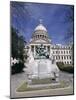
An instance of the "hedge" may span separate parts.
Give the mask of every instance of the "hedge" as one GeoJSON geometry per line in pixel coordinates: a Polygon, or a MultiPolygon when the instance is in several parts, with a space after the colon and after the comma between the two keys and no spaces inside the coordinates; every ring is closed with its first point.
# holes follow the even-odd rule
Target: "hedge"
{"type": "Polygon", "coordinates": [[[70,73],[74,73],[74,69],[73,65],[69,65],[65,64],[62,62],[57,62],[57,65],[61,71],[64,71],[70,73]]]}
{"type": "Polygon", "coordinates": [[[24,64],[22,62],[18,62],[20,63],[17,63],[13,65],[11,70],[11,74],[15,74],[18,73],[23,72],[24,64]]]}

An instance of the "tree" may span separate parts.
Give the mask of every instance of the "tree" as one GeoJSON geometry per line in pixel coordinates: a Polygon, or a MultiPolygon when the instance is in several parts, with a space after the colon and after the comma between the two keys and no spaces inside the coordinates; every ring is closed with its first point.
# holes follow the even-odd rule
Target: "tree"
{"type": "Polygon", "coordinates": [[[22,72],[24,67],[25,67],[24,64],[24,49],[26,41],[25,40],[23,36],[18,36],[19,31],[15,29],[12,27],[11,30],[11,56],[14,58],[19,59],[19,63],[14,64],[12,67],[11,73],[13,74],[17,73],[22,72]]]}
{"type": "Polygon", "coordinates": [[[12,27],[11,30],[11,56],[14,58],[18,58],[23,61],[24,48],[26,43],[26,42],[23,36],[18,36],[19,31],[15,29],[12,27]]]}
{"type": "Polygon", "coordinates": [[[22,37],[21,35],[18,39],[18,56],[23,62],[24,60],[24,49],[25,43],[23,35],[22,37]]]}
{"type": "Polygon", "coordinates": [[[11,56],[14,58],[18,58],[18,36],[16,31],[12,26],[11,31],[11,56]]]}

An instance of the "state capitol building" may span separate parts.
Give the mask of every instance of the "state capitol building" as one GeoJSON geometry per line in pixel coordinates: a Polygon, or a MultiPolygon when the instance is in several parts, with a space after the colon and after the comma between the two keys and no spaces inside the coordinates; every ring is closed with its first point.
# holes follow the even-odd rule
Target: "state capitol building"
{"type": "Polygon", "coordinates": [[[58,62],[63,62],[65,64],[72,64],[73,62],[72,58],[73,59],[72,53],[73,55],[72,51],[73,53],[72,49],[72,45],[70,44],[71,45],[66,45],[54,44],[56,45],[52,44],[52,42],[50,38],[49,38],[47,29],[46,28],[42,23],[41,21],[38,26],[35,27],[37,28],[35,28],[31,38],[28,44],[29,48],[29,50],[30,48],[35,59],[36,55],[36,47],[39,45],[43,44],[44,47],[47,52],[48,52],[49,56],[52,56],[55,61],[58,62]]]}

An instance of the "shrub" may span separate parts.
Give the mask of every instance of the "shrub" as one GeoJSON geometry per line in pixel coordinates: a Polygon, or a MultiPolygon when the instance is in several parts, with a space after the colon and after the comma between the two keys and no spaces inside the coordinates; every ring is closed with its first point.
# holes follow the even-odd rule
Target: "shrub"
{"type": "Polygon", "coordinates": [[[74,67],[71,65],[64,65],[64,63],[62,62],[57,62],[57,65],[61,71],[69,72],[70,73],[74,73],[74,67]]]}
{"type": "Polygon", "coordinates": [[[18,63],[17,63],[12,66],[11,73],[14,74],[18,73],[23,72],[24,64],[25,63],[20,62],[18,63]]]}

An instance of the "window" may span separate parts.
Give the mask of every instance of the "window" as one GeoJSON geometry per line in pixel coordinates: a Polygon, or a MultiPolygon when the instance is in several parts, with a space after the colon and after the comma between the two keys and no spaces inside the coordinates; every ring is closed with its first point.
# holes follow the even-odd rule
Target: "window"
{"type": "Polygon", "coordinates": [[[61,54],[63,54],[63,51],[61,51],[61,54]]]}
{"type": "Polygon", "coordinates": [[[32,44],[31,49],[31,51],[34,52],[34,46],[32,44]]]}
{"type": "Polygon", "coordinates": [[[67,58],[68,60],[68,55],[67,58]]]}
{"type": "Polygon", "coordinates": [[[65,50],[64,53],[65,55],[65,50]]]}
{"type": "Polygon", "coordinates": [[[60,59],[60,56],[57,57],[60,59]]]}
{"type": "Polygon", "coordinates": [[[50,51],[50,46],[47,47],[48,51],[49,53],[50,51]]]}
{"type": "Polygon", "coordinates": [[[46,36],[45,37],[46,39],[46,36]]]}
{"type": "Polygon", "coordinates": [[[43,47],[46,49],[46,46],[43,47]]]}
{"type": "Polygon", "coordinates": [[[54,55],[54,50],[53,53],[54,55]]]}
{"type": "Polygon", "coordinates": [[[60,51],[57,52],[60,53],[60,51]]]}
{"type": "Polygon", "coordinates": [[[62,58],[63,60],[63,55],[62,58]]]}
{"type": "Polygon", "coordinates": [[[66,56],[64,56],[64,59],[66,59],[66,56]]]}
{"type": "Polygon", "coordinates": [[[70,58],[71,60],[71,55],[70,58]]]}
{"type": "Polygon", "coordinates": [[[69,64],[68,60],[67,63],[68,64],[69,64]]]}
{"type": "Polygon", "coordinates": [[[39,39],[39,34],[38,37],[39,39]]]}
{"type": "Polygon", "coordinates": [[[69,51],[69,54],[71,54],[71,51],[69,51]]]}
{"type": "Polygon", "coordinates": [[[58,52],[59,51],[56,51],[56,55],[58,52]]]}
{"type": "Polygon", "coordinates": [[[44,38],[44,35],[41,36],[44,38]]]}
{"type": "Polygon", "coordinates": [[[56,58],[57,60],[57,55],[56,58]]]}
{"type": "Polygon", "coordinates": [[[68,54],[68,51],[65,52],[68,54]]]}
{"type": "Polygon", "coordinates": [[[42,35],[39,36],[42,37],[42,35]]]}

